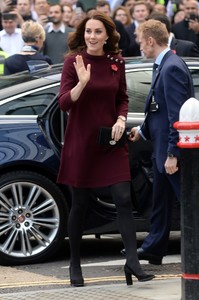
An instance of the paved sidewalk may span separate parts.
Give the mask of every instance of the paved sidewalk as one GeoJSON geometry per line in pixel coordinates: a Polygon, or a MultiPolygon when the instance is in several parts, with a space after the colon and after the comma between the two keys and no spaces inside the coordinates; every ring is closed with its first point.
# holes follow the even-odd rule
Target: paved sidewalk
{"type": "MultiPolygon", "coordinates": [[[[145,261],[141,261],[146,272],[151,272],[156,275],[154,280],[146,282],[138,282],[134,276],[133,278],[133,286],[126,286],[125,278],[121,268],[124,263],[124,259],[115,261],[104,262],[104,266],[117,266],[120,270],[117,272],[110,272],[104,277],[99,276],[94,272],[92,277],[89,277],[88,268],[91,267],[96,267],[96,272],[98,267],[103,267],[103,262],[93,263],[87,263],[82,265],[85,278],[85,286],[80,288],[70,287],[69,275],[68,277],[63,279],[46,276],[41,276],[39,281],[35,281],[31,276],[32,272],[27,269],[22,277],[26,275],[29,276],[28,280],[24,280],[24,282],[5,282],[6,274],[4,268],[4,276],[1,274],[0,295],[0,300],[56,300],[54,299],[63,300],[130,300],[181,300],[181,288],[180,265],[181,259],[180,255],[171,255],[164,257],[162,266],[156,266],[148,264],[145,261]]],[[[13,269],[13,276],[18,276],[23,271],[13,269]]],[[[68,274],[68,266],[61,266],[68,274]]]]}
{"type": "Polygon", "coordinates": [[[120,300],[122,299],[127,300],[131,299],[132,300],[181,300],[181,278],[173,278],[171,279],[155,279],[151,281],[147,282],[142,282],[134,281],[133,286],[126,286],[126,284],[120,284],[102,285],[90,286],[86,284],[84,287],[75,288],[71,287],[56,289],[52,289],[29,292],[20,292],[13,294],[4,294],[0,295],[0,300],[28,300],[26,299],[33,300],[52,300],[56,299],[63,300],[102,300],[106,299],[111,300],[120,300]]]}

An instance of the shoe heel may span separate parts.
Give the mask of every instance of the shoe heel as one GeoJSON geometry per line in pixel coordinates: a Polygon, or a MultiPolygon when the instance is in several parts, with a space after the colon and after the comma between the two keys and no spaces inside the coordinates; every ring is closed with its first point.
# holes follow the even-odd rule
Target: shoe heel
{"type": "Polygon", "coordinates": [[[125,271],[126,283],[128,285],[133,285],[132,275],[129,273],[125,271]]]}
{"type": "Polygon", "coordinates": [[[70,283],[72,287],[80,287],[84,286],[84,280],[82,276],[81,266],[80,268],[73,269],[73,273],[72,270],[72,269],[70,266],[69,270],[70,278],[70,283]]]}
{"type": "Polygon", "coordinates": [[[126,281],[127,285],[132,285],[133,283],[132,279],[132,275],[134,275],[138,280],[139,281],[143,282],[146,281],[152,280],[155,276],[150,274],[145,274],[147,273],[141,272],[143,273],[138,275],[135,271],[134,271],[130,268],[129,268],[127,264],[124,267],[125,277],[126,275],[126,281]]]}

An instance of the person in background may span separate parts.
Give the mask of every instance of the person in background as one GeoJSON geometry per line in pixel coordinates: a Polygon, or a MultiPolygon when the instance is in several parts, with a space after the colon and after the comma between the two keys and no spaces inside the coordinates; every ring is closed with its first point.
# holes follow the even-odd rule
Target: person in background
{"type": "Polygon", "coordinates": [[[155,4],[153,8],[153,12],[151,13],[160,13],[166,15],[166,11],[167,13],[166,8],[163,4],[156,3],[158,4],[155,4]]]}
{"type": "Polygon", "coordinates": [[[48,22],[49,6],[48,0],[34,0],[34,11],[36,14],[37,18],[37,22],[38,22],[45,28],[48,22]]]}
{"type": "Polygon", "coordinates": [[[127,26],[131,24],[132,23],[132,19],[128,10],[128,9],[122,6],[119,6],[113,11],[112,16],[113,20],[115,20],[119,21],[125,26],[127,26]]]}
{"type": "Polygon", "coordinates": [[[133,23],[125,28],[128,34],[130,39],[130,43],[126,51],[126,56],[141,56],[140,47],[138,43],[137,42],[135,32],[136,28],[139,27],[140,24],[144,22],[149,15],[149,11],[148,6],[145,1],[136,1],[136,2],[133,7],[130,11],[133,21],[133,23]]]}
{"type": "Polygon", "coordinates": [[[190,41],[194,43],[199,47],[199,16],[198,1],[194,0],[189,0],[184,3],[184,5],[185,17],[183,21],[176,23],[178,24],[173,25],[172,31],[177,39],[180,39],[190,41]]]}
{"type": "Polygon", "coordinates": [[[5,52],[10,55],[14,54],[18,52],[23,48],[24,42],[22,38],[21,29],[22,28],[17,28],[18,21],[17,16],[18,15],[13,12],[9,12],[11,13],[3,13],[2,16],[2,22],[3,30],[0,31],[0,48],[5,52]]]}
{"type": "Polygon", "coordinates": [[[70,5],[74,11],[75,7],[76,9],[76,4],[78,0],[59,0],[59,2],[58,3],[63,6],[65,4],[70,5]]]}
{"type": "Polygon", "coordinates": [[[8,75],[23,71],[29,70],[28,66],[27,61],[40,60],[45,61],[49,64],[53,64],[52,63],[51,59],[47,56],[42,55],[44,54],[39,53],[43,45],[43,43],[45,39],[45,32],[41,24],[38,23],[33,21],[27,21],[23,23],[21,31],[22,31],[22,37],[24,41],[24,45],[20,52],[16,54],[12,55],[5,59],[4,66],[4,75],[8,75]]]}
{"type": "Polygon", "coordinates": [[[166,15],[154,13],[150,15],[149,19],[153,19],[158,20],[164,24],[165,24],[167,30],[169,34],[168,46],[169,46],[174,53],[180,56],[185,57],[199,57],[199,49],[197,45],[195,43],[188,41],[177,39],[174,36],[172,32],[171,34],[171,23],[169,19],[166,15]]]}
{"type": "Polygon", "coordinates": [[[17,10],[19,14],[20,14],[23,19],[23,21],[26,21],[31,20],[36,21],[33,16],[31,9],[31,4],[30,0],[17,0],[17,10]]]}
{"type": "Polygon", "coordinates": [[[150,15],[153,11],[154,7],[156,3],[156,0],[144,0],[144,2],[148,5],[149,13],[150,15]]]}
{"type": "Polygon", "coordinates": [[[3,13],[7,13],[11,11],[14,11],[16,9],[17,1],[17,0],[13,2],[12,0],[3,0],[0,2],[1,12],[3,13]]]}
{"type": "Polygon", "coordinates": [[[172,23],[173,25],[178,23],[184,20],[185,18],[185,14],[184,10],[177,10],[172,19],[172,23]]]}
{"type": "Polygon", "coordinates": [[[68,50],[67,40],[70,32],[74,31],[74,29],[64,25],[63,20],[63,13],[62,6],[58,4],[55,4],[50,6],[49,13],[49,17],[51,18],[51,22],[49,26],[46,30],[46,37],[43,48],[43,52],[44,54],[49,56],[54,64],[60,63],[64,61],[64,55],[68,50]]]}
{"type": "Polygon", "coordinates": [[[128,9],[130,13],[130,10],[134,5],[136,1],[137,0],[124,0],[122,4],[122,5],[128,9]]]}
{"type": "Polygon", "coordinates": [[[0,48],[0,75],[3,75],[4,73],[4,63],[6,58],[10,56],[5,52],[1,50],[3,49],[0,48]]]}
{"type": "Polygon", "coordinates": [[[57,181],[61,184],[66,184],[72,186],[72,206],[69,214],[68,231],[70,250],[70,281],[72,286],[84,286],[84,281],[81,268],[80,253],[80,245],[92,188],[108,186],[117,209],[118,226],[126,249],[127,259],[124,269],[127,284],[132,285],[131,275],[136,276],[140,282],[154,279],[153,275],[144,273],[137,257],[135,226],[133,220],[130,185],[130,172],[128,152],[128,145],[126,144],[120,146],[102,145],[97,142],[99,134],[100,127],[110,127],[110,137],[115,143],[120,140],[125,130],[125,124],[128,108],[128,97],[126,93],[125,64],[118,47],[119,35],[111,18],[100,12],[95,12],[90,18],[86,17],[79,25],[74,33],[70,35],[68,43],[70,51],[66,57],[63,68],[58,99],[61,110],[69,113],[66,127],[64,145],[62,149],[60,165],[57,181]],[[97,118],[93,111],[98,112],[97,118]]]}
{"type": "Polygon", "coordinates": [[[82,5],[78,4],[78,3],[77,1],[77,5],[76,7],[73,11],[72,18],[71,18],[69,26],[75,29],[84,18],[86,16],[86,12],[83,10],[82,5]]]}
{"type": "Polygon", "coordinates": [[[24,21],[22,17],[18,11],[17,6],[17,0],[14,1],[10,0],[3,0],[1,3],[1,17],[2,19],[2,14],[6,13],[6,14],[10,13],[8,14],[14,14],[15,16],[15,20],[17,24],[17,27],[21,27],[24,21]]]}
{"type": "Polygon", "coordinates": [[[62,20],[65,26],[69,26],[70,28],[70,23],[72,18],[73,12],[72,6],[68,4],[64,4],[63,6],[62,4],[63,14],[63,18],[62,20]]]}
{"type": "Polygon", "coordinates": [[[136,30],[137,35],[141,50],[145,55],[145,57],[154,59],[154,74],[151,89],[146,100],[145,109],[145,119],[141,127],[135,127],[131,129],[130,139],[133,143],[141,138],[152,140],[153,150],[152,158],[153,164],[153,199],[150,230],[148,235],[144,240],[141,246],[137,251],[140,260],[146,260],[153,264],[160,265],[163,258],[167,253],[173,205],[176,199],[180,200],[180,177],[179,170],[180,150],[177,146],[179,139],[179,135],[176,129],[172,125],[179,120],[179,111],[184,102],[191,97],[194,97],[194,89],[191,75],[187,66],[183,60],[172,52],[168,46],[168,39],[169,35],[165,25],[159,21],[151,19],[141,24],[136,30]]]}
{"type": "Polygon", "coordinates": [[[165,0],[164,3],[164,4],[166,8],[167,13],[165,14],[170,18],[168,19],[172,20],[174,15],[176,11],[180,9],[185,9],[183,8],[184,4],[183,2],[188,0],[165,0]]]}
{"type": "MultiPolygon", "coordinates": [[[[120,35],[119,46],[120,50],[121,48],[122,54],[123,56],[127,56],[127,55],[126,51],[129,45],[130,39],[125,29],[125,28],[121,22],[116,20],[113,20],[115,24],[116,28],[116,29],[120,35]]],[[[106,15],[110,17],[111,17],[111,13],[112,14],[109,2],[105,0],[98,0],[96,4],[96,11],[102,12],[106,15]]]]}

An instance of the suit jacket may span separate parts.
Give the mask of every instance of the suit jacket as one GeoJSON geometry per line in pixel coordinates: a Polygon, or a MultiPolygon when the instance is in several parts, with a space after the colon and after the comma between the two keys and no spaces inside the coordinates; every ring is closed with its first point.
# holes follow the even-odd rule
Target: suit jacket
{"type": "Polygon", "coordinates": [[[145,137],[151,139],[153,146],[153,158],[155,158],[159,172],[164,172],[164,164],[166,160],[167,154],[169,152],[179,158],[180,154],[176,143],[179,141],[179,134],[173,127],[174,123],[179,120],[179,112],[181,107],[185,101],[194,96],[194,89],[191,75],[186,64],[180,57],[176,55],[170,50],[165,55],[158,69],[158,73],[154,87],[150,91],[146,101],[145,109],[146,115],[145,121],[141,129],[145,137]],[[158,105],[158,110],[155,112],[150,112],[150,104],[152,95],[153,93],[155,101],[158,105]]]}
{"type": "Polygon", "coordinates": [[[194,43],[189,41],[182,40],[174,38],[173,37],[171,41],[170,48],[178,55],[184,57],[199,57],[199,50],[198,46],[194,43]]]}
{"type": "Polygon", "coordinates": [[[126,56],[141,56],[140,47],[140,45],[136,42],[136,38],[135,31],[136,28],[134,23],[130,24],[130,25],[126,27],[126,30],[129,36],[130,42],[130,43],[126,51],[126,56]]]}
{"type": "Polygon", "coordinates": [[[188,22],[185,20],[182,21],[178,23],[173,26],[172,31],[174,34],[175,38],[183,40],[190,41],[194,43],[199,47],[199,35],[194,32],[194,31],[189,29],[188,26],[188,22]]]}

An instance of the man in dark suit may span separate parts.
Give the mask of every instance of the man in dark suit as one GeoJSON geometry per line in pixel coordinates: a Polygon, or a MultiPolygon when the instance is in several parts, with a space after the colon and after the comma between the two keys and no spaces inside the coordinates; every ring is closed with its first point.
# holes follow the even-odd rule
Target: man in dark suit
{"type": "Polygon", "coordinates": [[[143,1],[136,1],[131,11],[132,15],[133,23],[126,27],[126,30],[128,34],[130,39],[130,43],[127,49],[126,50],[126,56],[141,56],[140,47],[136,39],[136,37],[135,33],[136,29],[139,25],[140,24],[144,22],[149,15],[149,9],[147,4],[143,1]]]}
{"type": "Polygon", "coordinates": [[[172,52],[168,46],[168,33],[164,24],[159,21],[151,19],[140,25],[136,31],[141,50],[147,58],[153,58],[155,61],[154,67],[157,67],[153,77],[151,89],[146,100],[145,111],[146,116],[144,122],[140,128],[135,127],[131,129],[131,133],[130,140],[134,142],[142,136],[145,139],[151,139],[153,146],[153,152],[152,156],[154,177],[153,182],[153,201],[150,232],[143,242],[142,246],[137,250],[139,259],[148,261],[153,264],[162,264],[162,257],[166,255],[170,229],[172,209],[173,204],[180,195],[179,168],[180,151],[177,146],[179,136],[177,131],[173,128],[173,124],[179,120],[179,111],[184,102],[191,97],[194,97],[194,90],[191,76],[187,66],[183,60],[172,52]]]}
{"type": "Polygon", "coordinates": [[[168,46],[172,49],[174,53],[180,56],[185,57],[199,57],[199,50],[198,46],[194,43],[190,41],[188,41],[177,39],[174,36],[171,32],[171,23],[169,19],[166,15],[155,13],[154,13],[150,15],[149,19],[153,19],[158,20],[163,23],[164,23],[166,27],[169,34],[168,46]]]}

